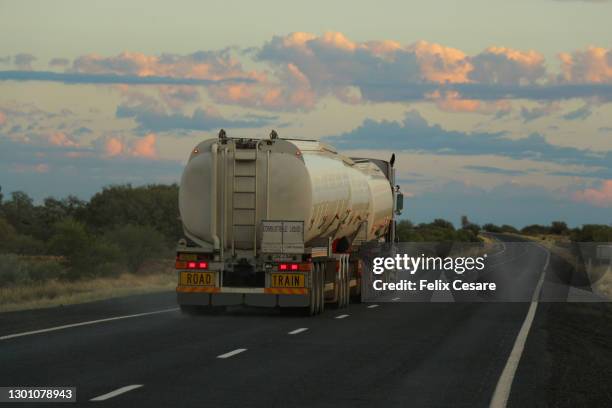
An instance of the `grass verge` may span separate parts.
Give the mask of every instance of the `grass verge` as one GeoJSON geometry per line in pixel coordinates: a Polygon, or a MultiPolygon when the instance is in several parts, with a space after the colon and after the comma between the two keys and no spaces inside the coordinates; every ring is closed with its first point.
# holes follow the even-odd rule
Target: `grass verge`
{"type": "Polygon", "coordinates": [[[104,277],[68,282],[52,280],[36,284],[20,285],[5,287],[0,287],[0,312],[43,308],[69,304],[82,303],[91,301],[136,294],[151,293],[174,289],[176,285],[176,274],[171,270],[157,273],[144,275],[124,274],[117,277],[104,277]]]}
{"type": "Polygon", "coordinates": [[[575,269],[580,269],[585,270],[591,281],[593,290],[598,294],[612,301],[612,269],[605,266],[599,266],[590,268],[586,268],[578,262],[577,257],[567,248],[567,244],[570,242],[568,237],[563,236],[547,235],[531,236],[523,235],[518,236],[531,240],[540,244],[569,263],[575,269]]]}

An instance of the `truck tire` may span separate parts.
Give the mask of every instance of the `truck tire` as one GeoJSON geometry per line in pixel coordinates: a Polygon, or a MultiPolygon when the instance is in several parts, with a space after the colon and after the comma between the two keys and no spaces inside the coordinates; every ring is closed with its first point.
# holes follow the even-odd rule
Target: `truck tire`
{"type": "Polygon", "coordinates": [[[319,292],[319,309],[318,313],[323,313],[325,309],[325,264],[323,263],[318,263],[318,269],[317,267],[319,279],[320,284],[318,294],[319,292]]]}
{"type": "Polygon", "coordinates": [[[350,290],[350,285],[348,269],[346,268],[345,267],[343,274],[343,287],[342,285],[343,290],[342,307],[344,308],[348,306],[350,299],[349,300],[350,290]]]}
{"type": "MultiPolygon", "coordinates": [[[[317,314],[318,308],[317,300],[318,298],[317,291],[319,286],[319,282],[317,278],[316,273],[312,273],[311,278],[311,286],[309,289],[309,305],[305,307],[301,307],[296,310],[300,315],[307,316],[312,316],[317,314]]],[[[280,310],[284,312],[288,312],[288,310],[280,310]]]]}
{"type": "Polygon", "coordinates": [[[312,275],[313,285],[311,290],[315,292],[314,300],[315,302],[315,314],[320,314],[320,280],[319,267],[317,263],[314,263],[311,271],[312,275]]]}

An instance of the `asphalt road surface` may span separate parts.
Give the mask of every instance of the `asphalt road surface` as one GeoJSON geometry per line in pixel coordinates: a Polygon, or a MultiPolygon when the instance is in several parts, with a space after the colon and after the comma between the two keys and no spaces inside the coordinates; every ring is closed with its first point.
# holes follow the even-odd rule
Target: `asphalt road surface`
{"type": "MultiPolygon", "coordinates": [[[[0,314],[0,386],[76,386],[78,405],[149,407],[448,407],[489,407],[528,316],[532,302],[502,303],[470,302],[441,303],[389,302],[354,304],[342,310],[328,310],[314,318],[284,316],[274,310],[237,309],[220,316],[183,316],[176,308],[174,293],[135,296],[41,310],[0,314]]],[[[608,303],[566,305],[549,303],[538,306],[528,328],[525,346],[518,355],[521,361],[508,379],[508,406],[610,406],[611,362],[612,315],[608,303]]],[[[560,274],[550,270],[567,267],[536,244],[527,244],[522,251],[507,250],[497,256],[511,266],[533,294],[547,265],[541,293],[560,291],[554,281],[560,274]]]]}

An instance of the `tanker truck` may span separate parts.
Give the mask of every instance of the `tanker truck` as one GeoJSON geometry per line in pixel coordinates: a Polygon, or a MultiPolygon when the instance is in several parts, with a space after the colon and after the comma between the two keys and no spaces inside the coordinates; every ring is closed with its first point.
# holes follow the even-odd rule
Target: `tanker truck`
{"type": "Polygon", "coordinates": [[[361,296],[362,264],[356,254],[360,246],[371,241],[394,242],[395,215],[399,214],[403,206],[402,195],[394,181],[393,157],[390,161],[342,156],[328,144],[319,141],[279,138],[274,130],[267,139],[231,138],[221,129],[218,138],[203,141],[192,150],[182,176],[179,189],[179,210],[184,233],[177,246],[176,267],[178,277],[177,300],[183,313],[216,313],[234,305],[269,307],[311,315],[320,314],[327,306],[346,307],[351,300],[359,301],[361,296]]]}

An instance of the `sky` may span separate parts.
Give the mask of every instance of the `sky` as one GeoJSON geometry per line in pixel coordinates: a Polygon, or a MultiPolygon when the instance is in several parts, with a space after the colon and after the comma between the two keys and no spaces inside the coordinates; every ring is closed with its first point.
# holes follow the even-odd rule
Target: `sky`
{"type": "Polygon", "coordinates": [[[177,182],[190,150],[201,140],[215,136],[220,127],[237,137],[266,137],[273,128],[283,137],[321,139],[348,155],[387,158],[396,153],[397,176],[406,198],[404,217],[420,223],[443,217],[457,223],[464,213],[474,222],[524,225],[562,220],[573,226],[589,223],[612,224],[612,0],[476,0],[287,2],[262,0],[257,2],[143,1],[0,1],[0,184],[4,195],[20,189],[38,200],[72,194],[86,199],[106,185],[177,182]]]}

